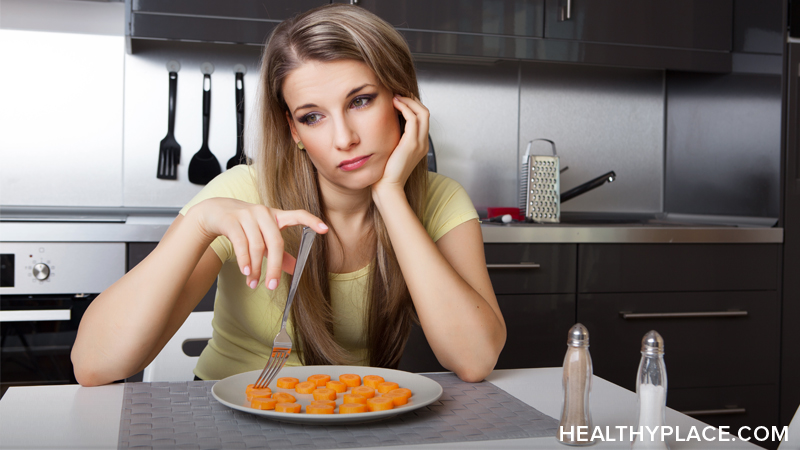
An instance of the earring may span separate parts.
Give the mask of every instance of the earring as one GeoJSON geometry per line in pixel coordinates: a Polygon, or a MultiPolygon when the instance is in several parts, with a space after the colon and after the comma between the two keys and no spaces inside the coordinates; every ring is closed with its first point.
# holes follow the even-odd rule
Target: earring
{"type": "Polygon", "coordinates": [[[297,147],[301,150],[305,150],[305,147],[301,140],[297,142],[297,147]]]}

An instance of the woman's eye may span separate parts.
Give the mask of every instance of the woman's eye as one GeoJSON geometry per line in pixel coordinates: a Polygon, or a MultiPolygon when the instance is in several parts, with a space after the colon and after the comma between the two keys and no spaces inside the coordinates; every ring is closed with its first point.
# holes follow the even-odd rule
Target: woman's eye
{"type": "Polygon", "coordinates": [[[368,105],[372,99],[374,97],[370,96],[361,96],[363,97],[358,97],[353,100],[352,105],[355,108],[361,108],[368,105]]]}
{"type": "Polygon", "coordinates": [[[316,124],[320,119],[321,121],[321,114],[311,113],[304,116],[300,119],[300,122],[307,125],[312,125],[316,124]]]}

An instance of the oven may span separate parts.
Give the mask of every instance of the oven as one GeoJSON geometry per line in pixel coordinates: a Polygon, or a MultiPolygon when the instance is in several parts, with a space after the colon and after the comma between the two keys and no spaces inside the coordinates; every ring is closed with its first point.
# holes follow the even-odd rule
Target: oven
{"type": "Polygon", "coordinates": [[[70,358],[70,354],[81,318],[92,300],[125,273],[126,245],[120,242],[0,242],[0,333],[2,341],[0,350],[0,396],[11,386],[76,383],[70,358]]]}

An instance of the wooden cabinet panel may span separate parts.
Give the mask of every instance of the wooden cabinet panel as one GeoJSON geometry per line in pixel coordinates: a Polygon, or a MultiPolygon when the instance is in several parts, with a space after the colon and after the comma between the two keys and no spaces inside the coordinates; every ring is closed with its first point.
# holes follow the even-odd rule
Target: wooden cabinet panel
{"type": "Polygon", "coordinates": [[[641,339],[648,330],[656,330],[663,336],[665,343],[665,360],[670,388],[729,386],[752,384],[773,384],[778,382],[779,356],[780,304],[777,292],[689,292],[685,293],[612,294],[579,294],[577,301],[577,319],[588,328],[591,338],[591,350],[595,374],[628,389],[635,390],[635,378],[640,358],[641,339]],[[716,313],[709,316],[676,316],[675,313],[716,313]],[[623,317],[623,313],[656,315],[649,317],[623,317]],[[735,311],[742,315],[725,316],[735,311]]]}
{"type": "Polygon", "coordinates": [[[591,42],[711,50],[729,52],[732,46],[733,0],[705,0],[701,1],[683,0],[546,0],[545,37],[550,38],[587,41],[591,42]],[[568,3],[571,11],[571,19],[561,20],[568,3]]]}
{"type": "Polygon", "coordinates": [[[506,294],[554,293],[568,293],[575,292],[577,246],[573,244],[485,244],[486,260],[494,290],[497,295],[506,294]],[[500,267],[499,265],[507,266],[520,265],[519,268],[500,267]],[[533,266],[538,263],[538,267],[533,266]]]}
{"type": "MultiPolygon", "coordinates": [[[[566,344],[568,329],[574,324],[575,312],[575,294],[561,294],[559,295],[506,295],[498,296],[498,302],[507,325],[507,338],[505,346],[499,357],[496,368],[500,369],[561,366],[566,352],[566,344]]],[[[445,370],[438,362],[420,327],[414,326],[412,331],[398,369],[414,372],[436,372],[445,370]]]]}
{"type": "Polygon", "coordinates": [[[434,2],[426,0],[385,1],[380,0],[360,0],[359,5],[377,15],[396,27],[419,30],[506,35],[515,36],[542,37],[544,30],[544,0],[529,0],[522,2],[515,0],[496,0],[492,1],[476,0],[438,0],[434,2]]]}
{"type": "Polygon", "coordinates": [[[507,326],[507,337],[505,346],[499,357],[496,369],[502,369],[540,367],[555,367],[562,366],[567,347],[567,336],[569,329],[575,324],[575,294],[548,295],[541,294],[537,295],[502,295],[497,298],[507,326]]]}
{"type": "MultiPolygon", "coordinates": [[[[740,427],[749,426],[751,430],[743,430],[742,437],[753,437],[753,431],[756,427],[763,426],[770,428],[778,424],[778,403],[779,397],[777,385],[754,385],[729,387],[669,389],[667,399],[667,406],[681,412],[686,413],[703,422],[716,427],[728,426],[727,431],[735,435],[740,427]]],[[[753,444],[758,442],[752,439],[753,444]]],[[[769,444],[765,442],[760,445],[769,444]]]]}
{"type": "Polygon", "coordinates": [[[774,244],[587,244],[579,247],[578,292],[665,292],[690,291],[774,290],[778,289],[778,274],[780,247],[774,244]]]}

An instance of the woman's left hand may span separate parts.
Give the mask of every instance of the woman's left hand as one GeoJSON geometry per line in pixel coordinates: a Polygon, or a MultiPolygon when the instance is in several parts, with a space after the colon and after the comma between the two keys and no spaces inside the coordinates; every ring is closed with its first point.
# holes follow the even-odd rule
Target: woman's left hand
{"type": "Polygon", "coordinates": [[[393,105],[403,116],[406,122],[404,131],[398,144],[387,161],[382,178],[372,186],[373,196],[385,189],[398,189],[402,192],[406,182],[411,173],[421,159],[427,155],[429,146],[428,139],[429,122],[430,112],[419,100],[395,95],[393,99],[393,105]]]}

